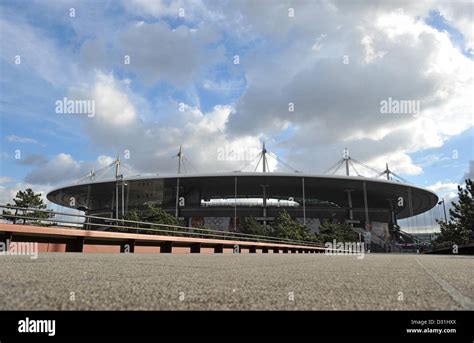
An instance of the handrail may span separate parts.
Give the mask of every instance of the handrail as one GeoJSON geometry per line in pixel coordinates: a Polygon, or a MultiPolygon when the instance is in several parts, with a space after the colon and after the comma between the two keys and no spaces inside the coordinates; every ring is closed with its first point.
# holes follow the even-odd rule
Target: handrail
{"type": "Polygon", "coordinates": [[[310,246],[321,246],[320,244],[297,240],[267,236],[223,231],[200,228],[179,226],[146,222],[86,215],[78,214],[74,214],[34,208],[27,208],[15,206],[0,205],[0,208],[17,210],[21,211],[40,212],[56,215],[60,215],[79,218],[85,218],[87,221],[80,223],[74,221],[64,220],[53,218],[46,218],[34,217],[26,215],[10,214],[0,214],[0,217],[34,220],[45,222],[69,224],[80,224],[84,226],[90,226],[99,227],[98,231],[107,231],[102,229],[103,227],[129,230],[138,232],[141,231],[146,231],[150,233],[157,233],[174,234],[194,236],[200,236],[203,238],[238,239],[248,241],[254,240],[260,242],[287,244],[310,246]],[[125,223],[130,224],[137,224],[150,226],[149,228],[125,225],[125,223]],[[103,223],[97,223],[91,222],[87,219],[94,219],[103,221],[103,223]],[[115,225],[104,222],[109,221],[115,222],[115,225]],[[177,229],[179,230],[170,230],[170,228],[177,229]]]}
{"type": "MultiPolygon", "coordinates": [[[[187,230],[191,229],[196,230],[212,232],[216,232],[222,234],[231,234],[235,235],[248,236],[253,238],[257,237],[266,238],[275,238],[273,237],[242,233],[236,233],[202,228],[188,227],[176,225],[155,223],[139,221],[135,221],[124,219],[120,219],[104,217],[88,215],[76,214],[62,212],[58,212],[50,210],[46,210],[33,208],[25,208],[13,206],[8,206],[0,205],[0,208],[18,209],[25,211],[33,211],[63,215],[74,217],[87,218],[91,218],[101,220],[115,221],[140,224],[162,227],[169,227],[187,230]]],[[[292,240],[284,238],[278,238],[281,240],[285,240],[293,242],[303,242],[307,243],[306,241],[292,240]]],[[[30,216],[25,217],[21,219],[34,219],[30,216]]],[[[36,218],[42,220],[47,221],[47,218],[36,218]]],[[[79,224],[76,222],[72,222],[70,223],[79,224]]],[[[90,225],[90,222],[85,223],[90,225]]]]}

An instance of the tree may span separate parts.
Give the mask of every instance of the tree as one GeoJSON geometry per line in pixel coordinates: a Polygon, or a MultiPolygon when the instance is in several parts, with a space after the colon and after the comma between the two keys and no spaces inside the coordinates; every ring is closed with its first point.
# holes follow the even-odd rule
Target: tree
{"type": "Polygon", "coordinates": [[[266,227],[258,222],[254,217],[245,217],[239,227],[239,231],[242,233],[255,235],[268,236],[271,234],[271,230],[268,226],[266,227]]]}
{"type": "Polygon", "coordinates": [[[315,236],[311,234],[310,230],[307,225],[302,225],[297,221],[291,218],[289,214],[286,210],[282,210],[275,219],[272,225],[273,230],[272,233],[273,236],[278,237],[296,240],[300,240],[313,241],[315,236]]]}
{"type": "Polygon", "coordinates": [[[144,216],[144,221],[148,222],[161,224],[168,225],[173,225],[180,226],[182,223],[172,215],[171,215],[159,207],[154,204],[152,204],[148,206],[148,210],[146,212],[144,216]]]}
{"type": "MultiPolygon", "coordinates": [[[[7,206],[11,206],[25,208],[30,208],[44,210],[48,207],[43,201],[41,197],[41,193],[34,193],[32,189],[30,187],[24,191],[19,190],[13,200],[14,204],[7,203],[7,206]]],[[[53,213],[49,212],[35,211],[31,211],[15,209],[15,214],[13,215],[11,211],[4,210],[2,215],[5,219],[13,221],[13,223],[16,223],[16,216],[20,215],[24,217],[41,219],[45,219],[53,217],[53,213]]],[[[23,224],[25,224],[27,218],[23,218],[23,224]]]]}
{"type": "MultiPolygon", "coordinates": [[[[124,218],[125,220],[138,221],[166,225],[176,226],[180,226],[183,224],[173,216],[154,204],[149,204],[147,209],[141,213],[136,209],[132,209],[128,211],[124,218]]],[[[164,227],[160,228],[155,226],[151,228],[158,229],[164,229],[168,231],[176,231],[176,228],[170,227],[164,227]]],[[[139,227],[143,225],[133,223],[126,223],[125,221],[124,225],[129,226],[139,227]]],[[[156,234],[171,234],[169,233],[159,233],[156,234]]],[[[151,231],[145,231],[148,233],[151,231]]]]}
{"type": "Polygon", "coordinates": [[[334,239],[338,242],[353,242],[358,241],[358,234],[351,228],[349,224],[342,224],[332,223],[327,220],[320,226],[320,235],[322,242],[332,242],[334,239]]]}
{"type": "Polygon", "coordinates": [[[474,240],[474,202],[473,198],[474,192],[471,178],[464,181],[466,182],[465,189],[458,185],[458,195],[459,199],[458,202],[452,202],[452,207],[449,211],[450,219],[448,223],[437,220],[440,226],[440,235],[435,242],[435,246],[448,246],[464,244],[468,243],[474,240]]]}
{"type": "MultiPolygon", "coordinates": [[[[126,220],[137,222],[142,221],[143,218],[142,217],[140,213],[134,208],[134,209],[129,210],[124,217],[125,221],[126,220]]],[[[139,227],[139,224],[137,223],[125,223],[126,226],[139,227]]]]}

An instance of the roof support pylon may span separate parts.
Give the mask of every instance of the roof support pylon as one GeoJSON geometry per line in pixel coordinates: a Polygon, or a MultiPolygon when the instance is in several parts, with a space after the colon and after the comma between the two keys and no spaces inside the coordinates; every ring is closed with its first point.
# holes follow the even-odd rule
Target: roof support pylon
{"type": "Polygon", "coordinates": [[[267,151],[265,145],[265,141],[263,141],[262,149],[262,153],[263,169],[264,174],[267,170],[267,160],[266,155],[267,151]]]}
{"type": "Polygon", "coordinates": [[[182,173],[181,172],[181,165],[183,156],[182,149],[182,145],[180,145],[178,154],[176,155],[178,158],[178,174],[182,173]]]}
{"type": "Polygon", "coordinates": [[[350,158],[349,156],[349,152],[347,148],[345,148],[343,154],[343,158],[345,162],[346,170],[346,176],[348,176],[350,175],[349,168],[349,162],[350,158]]]}
{"type": "MultiPolygon", "coordinates": [[[[181,178],[177,177],[176,184],[176,190],[175,209],[175,216],[177,220],[179,216],[179,193],[180,183],[180,179],[181,178]]],[[[176,155],[178,158],[178,176],[181,172],[181,164],[183,155],[182,152],[182,145],[180,145],[179,151],[177,155],[176,155]]]]}
{"type": "Polygon", "coordinates": [[[116,179],[118,179],[120,174],[120,165],[121,161],[120,160],[120,156],[121,155],[117,154],[117,158],[115,162],[115,175],[116,179]]]}

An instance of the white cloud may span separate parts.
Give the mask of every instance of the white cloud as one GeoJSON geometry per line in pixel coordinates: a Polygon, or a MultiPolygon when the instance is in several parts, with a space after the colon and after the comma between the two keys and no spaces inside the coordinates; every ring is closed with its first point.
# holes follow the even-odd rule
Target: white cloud
{"type": "MultiPolygon", "coordinates": [[[[176,160],[171,157],[176,154],[179,144],[183,144],[185,154],[194,167],[201,171],[224,171],[240,169],[247,161],[218,158],[220,149],[234,150],[257,149],[261,146],[258,137],[246,136],[228,137],[225,130],[228,119],[233,110],[231,105],[217,105],[209,112],[203,113],[199,108],[184,104],[181,112],[177,105],[172,112],[161,114],[161,120],[153,122],[140,116],[135,100],[138,96],[132,92],[127,81],[118,79],[112,75],[97,71],[97,76],[91,85],[83,84],[81,89],[72,89],[70,93],[77,97],[96,100],[96,114],[94,118],[84,118],[83,123],[84,131],[97,147],[104,149],[113,149],[121,155],[127,149],[131,159],[123,161],[135,172],[150,173],[176,172],[176,160]]],[[[71,155],[62,153],[47,161],[37,164],[24,180],[36,184],[52,184],[76,180],[86,175],[95,164],[96,170],[100,168],[97,164],[104,166],[110,164],[114,159],[109,156],[99,156],[96,162],[77,161],[71,155]]],[[[277,164],[273,163],[270,167],[275,168],[277,164]]]]}
{"type": "MultiPolygon", "coordinates": [[[[127,81],[99,71],[95,81],[85,92],[97,101],[97,117],[85,123],[86,132],[100,147],[131,150],[133,165],[145,172],[172,170],[174,162],[168,158],[182,142],[203,169],[232,168],[215,161],[216,146],[230,145],[250,138],[249,145],[258,146],[258,135],[274,136],[291,127],[294,133],[286,148],[293,153],[288,159],[300,169],[309,170],[327,167],[328,161],[336,160],[343,145],[347,145],[359,159],[383,170],[386,161],[396,173],[419,175],[423,167],[414,164],[409,153],[441,146],[448,137],[458,134],[472,125],[471,108],[468,93],[473,92],[472,75],[463,71],[471,69],[473,62],[464,56],[453,46],[447,34],[434,29],[414,17],[414,13],[426,14],[430,7],[404,6],[404,13],[390,7],[373,8],[370,4],[353,12],[349,4],[337,2],[335,6],[311,5],[296,8],[297,20],[288,22],[285,4],[264,7],[273,15],[258,17],[264,8],[257,4],[239,10],[248,15],[243,22],[225,11],[228,16],[254,28],[254,34],[269,34],[276,45],[287,39],[286,33],[291,30],[300,37],[298,41],[290,40],[279,53],[279,58],[270,60],[264,50],[260,55],[258,49],[251,60],[244,60],[248,89],[236,105],[222,105],[205,114],[197,107],[186,106],[184,112],[160,113],[158,122],[143,117],[127,81]],[[380,115],[380,101],[389,97],[421,101],[422,112],[418,115],[380,115]],[[274,15],[279,18],[279,29],[270,32],[276,18],[269,19],[274,15]],[[319,13],[322,19],[313,27],[314,17],[311,13],[319,13]],[[296,109],[294,113],[287,112],[288,102],[293,102],[296,109]],[[350,63],[345,66],[342,62],[343,54],[349,54],[350,63]],[[309,154],[322,157],[309,161],[305,156],[309,154]],[[316,47],[318,57],[311,53],[311,47],[316,47]],[[211,142],[210,146],[202,146],[202,141],[211,142]]],[[[180,26],[174,30],[161,23],[150,24],[142,21],[127,28],[120,37],[124,50],[132,51],[130,69],[149,82],[166,79],[181,85],[196,78],[202,56],[202,45],[215,39],[214,31],[204,26],[195,30],[180,26]],[[155,39],[163,49],[155,49],[155,39]]],[[[139,6],[153,16],[169,15],[177,9],[162,2],[138,2],[139,6]]],[[[216,90],[221,86],[214,81],[206,80],[203,87],[216,90]]]]}
{"type": "Polygon", "coordinates": [[[113,163],[116,159],[110,156],[104,155],[99,155],[97,159],[98,165],[99,168],[108,166],[109,165],[113,163]]]}
{"type": "Polygon", "coordinates": [[[4,176],[0,176],[0,184],[12,182],[14,179],[10,177],[4,176]]]}
{"type": "Polygon", "coordinates": [[[161,18],[166,17],[175,18],[184,21],[207,21],[220,19],[221,15],[219,12],[212,10],[215,6],[214,2],[206,3],[206,1],[198,0],[175,0],[171,1],[167,0],[126,0],[122,2],[129,12],[145,17],[145,18],[150,17],[161,18]]]}
{"type": "Polygon", "coordinates": [[[29,184],[43,186],[55,185],[67,182],[73,182],[85,177],[93,169],[98,170],[107,166],[115,159],[105,155],[101,155],[94,161],[79,161],[74,159],[70,154],[64,153],[59,153],[52,158],[43,162],[40,164],[35,166],[34,169],[29,172],[25,178],[25,181],[29,184]]]}
{"type": "Polygon", "coordinates": [[[443,198],[447,203],[449,202],[448,208],[447,209],[448,214],[451,207],[452,209],[451,202],[456,202],[459,200],[458,197],[458,193],[456,192],[451,191],[447,193],[446,193],[443,198]]]}
{"type": "Polygon", "coordinates": [[[473,18],[473,7],[472,2],[468,1],[462,2],[447,2],[443,1],[439,3],[438,9],[441,14],[447,21],[461,32],[463,36],[465,41],[465,45],[467,49],[474,49],[474,41],[473,18]]]}
{"type": "Polygon", "coordinates": [[[71,155],[63,153],[60,153],[50,160],[42,164],[32,171],[25,177],[25,181],[29,183],[36,184],[49,184],[57,182],[66,178],[70,180],[80,176],[80,164],[73,159],[71,155]]]}
{"type": "MultiPolygon", "coordinates": [[[[286,157],[304,170],[325,168],[327,161],[335,161],[344,146],[348,146],[360,160],[375,162],[381,170],[387,161],[392,161],[392,168],[402,173],[421,174],[422,168],[412,163],[409,154],[431,148],[441,147],[448,138],[459,134],[473,125],[471,95],[474,91],[473,71],[474,62],[462,54],[451,42],[447,33],[438,31],[413,14],[426,15],[431,6],[414,7],[401,3],[396,5],[405,9],[403,13],[388,5],[373,6],[368,2],[357,3],[357,8],[349,2],[336,2],[338,10],[324,10],[317,12],[310,6],[296,9],[296,19],[291,27],[292,37],[298,36],[298,41],[288,38],[280,29],[272,33],[284,42],[285,49],[279,52],[278,58],[270,58],[266,52],[256,54],[246,63],[248,86],[245,93],[237,103],[235,113],[230,115],[227,128],[230,135],[265,133],[270,136],[277,136],[287,127],[293,128],[287,147],[292,154],[286,157]],[[380,114],[380,101],[388,98],[419,101],[421,109],[420,114],[380,114]],[[327,34],[317,58],[308,59],[307,47],[314,43],[314,36],[323,32],[327,34]],[[307,13],[318,13],[322,20],[314,24],[314,18],[306,17],[307,13]],[[295,113],[288,112],[288,102],[295,104],[295,113]],[[307,155],[319,156],[309,165],[307,155]],[[349,64],[343,65],[343,57],[349,55],[349,64]]],[[[254,17],[253,25],[269,25],[268,15],[259,24],[254,17]]],[[[286,20],[278,18],[279,25],[286,26],[286,20]]],[[[269,11],[282,10],[277,6],[270,6],[269,11]]]]}
{"type": "Polygon", "coordinates": [[[375,51],[373,39],[368,35],[366,35],[362,38],[361,43],[365,50],[365,62],[368,64],[379,58],[382,58],[386,53],[387,52],[381,51],[375,51]]]}
{"type": "MultiPolygon", "coordinates": [[[[427,187],[426,188],[436,193],[440,192],[443,193],[447,193],[451,191],[456,191],[458,186],[458,184],[456,183],[452,183],[448,182],[446,183],[439,181],[434,184],[427,187]]],[[[453,193],[456,194],[458,193],[453,193]]]]}
{"type": "Polygon", "coordinates": [[[240,92],[244,85],[244,81],[235,79],[229,80],[220,80],[204,79],[202,83],[203,88],[209,91],[217,93],[231,94],[233,93],[240,92]]]}
{"type": "MultiPolygon", "coordinates": [[[[133,106],[127,96],[120,89],[118,84],[112,75],[107,75],[99,72],[97,75],[97,79],[91,94],[91,98],[96,102],[96,110],[98,114],[97,119],[110,126],[111,129],[128,126],[137,120],[137,115],[133,106]]],[[[126,86],[127,82],[123,82],[122,87],[126,86]]]]}
{"type": "MultiPolygon", "coordinates": [[[[130,10],[143,15],[148,15],[156,17],[160,17],[169,16],[178,17],[180,8],[186,9],[184,0],[171,1],[157,0],[132,0],[130,1],[124,1],[125,6],[130,10]]],[[[186,14],[186,10],[184,13],[186,14]]]]}
{"type": "Polygon", "coordinates": [[[30,143],[34,144],[39,143],[34,139],[26,137],[22,137],[15,135],[8,135],[7,137],[6,135],[6,140],[10,142],[25,143],[30,143]]]}
{"type": "Polygon", "coordinates": [[[22,63],[18,65],[18,69],[22,66],[26,68],[50,83],[55,86],[67,84],[74,73],[74,69],[73,65],[67,62],[69,59],[69,52],[65,49],[59,49],[56,43],[44,32],[36,27],[32,26],[23,20],[13,21],[0,17],[0,31],[2,34],[2,47],[0,50],[0,55],[8,64],[15,64],[15,56],[20,56],[22,63]]]}
{"type": "Polygon", "coordinates": [[[369,165],[381,167],[388,163],[389,169],[393,171],[398,174],[418,175],[422,173],[422,169],[419,165],[414,165],[411,157],[404,152],[398,151],[399,152],[392,153],[385,155],[378,156],[378,157],[369,161],[369,165]]]}
{"type": "Polygon", "coordinates": [[[45,203],[49,203],[46,198],[46,195],[52,187],[34,185],[27,183],[21,182],[13,185],[8,186],[4,186],[0,185],[0,204],[5,204],[9,203],[14,205],[13,200],[16,196],[17,192],[21,190],[23,191],[30,187],[36,193],[40,193],[42,198],[45,203]]]}
{"type": "MultiPolygon", "coordinates": [[[[69,86],[71,97],[94,99],[96,103],[96,117],[82,120],[83,132],[99,151],[120,152],[130,150],[130,164],[142,172],[167,172],[175,170],[176,161],[171,158],[182,142],[189,159],[203,171],[236,170],[242,162],[217,160],[217,150],[222,147],[259,149],[259,136],[286,137],[280,146],[289,153],[286,159],[297,168],[306,171],[321,171],[337,160],[343,147],[348,146],[353,156],[382,170],[386,161],[395,172],[414,175],[421,174],[423,165],[416,165],[410,157],[411,153],[442,146],[446,140],[472,127],[473,62],[453,45],[448,34],[430,27],[423,20],[431,9],[443,8],[442,15],[465,34],[466,44],[471,44],[465,12],[452,4],[403,1],[381,3],[340,1],[298,2],[294,4],[295,18],[288,18],[288,2],[243,1],[231,3],[137,0],[124,3],[125,8],[137,16],[116,30],[115,38],[110,40],[88,35],[79,51],[79,63],[85,71],[81,77],[72,77],[76,61],[67,50],[63,51],[40,30],[33,29],[30,25],[2,19],[1,28],[7,35],[1,57],[11,61],[11,50],[26,56],[37,56],[37,60],[29,66],[39,75],[52,83],[69,86]],[[170,98],[167,110],[156,113],[156,98],[144,98],[135,91],[163,81],[187,92],[197,84],[212,92],[231,91],[246,85],[245,93],[235,104],[221,103],[205,113],[199,106],[199,99],[179,112],[176,99],[170,98]],[[243,46],[240,67],[246,81],[239,84],[203,71],[221,61],[229,54],[220,46],[223,29],[227,40],[234,40],[236,50],[243,46]],[[421,101],[421,113],[416,115],[402,114],[384,115],[380,114],[380,101],[389,98],[421,101]],[[185,8],[185,18],[171,26],[166,21],[151,19],[177,16],[179,8],[185,8]],[[122,55],[130,55],[130,65],[123,65],[122,55]],[[295,104],[295,112],[288,112],[289,101],[295,104]],[[343,64],[343,55],[349,56],[349,64],[343,64]]],[[[49,185],[59,180],[74,180],[87,173],[94,164],[107,165],[113,158],[105,155],[93,162],[75,160],[70,154],[59,154],[49,160],[38,162],[25,180],[49,185]]],[[[79,16],[73,25],[79,38],[90,31],[79,16]]],[[[108,25],[104,32],[110,32],[112,26],[108,25]]]]}
{"type": "Polygon", "coordinates": [[[319,52],[321,49],[323,45],[323,41],[326,37],[328,35],[324,34],[320,34],[311,48],[314,51],[319,52]]]}

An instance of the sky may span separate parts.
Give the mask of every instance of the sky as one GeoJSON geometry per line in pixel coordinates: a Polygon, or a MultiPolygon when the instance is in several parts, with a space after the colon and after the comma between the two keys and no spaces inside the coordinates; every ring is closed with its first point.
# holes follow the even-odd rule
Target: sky
{"type": "MultiPolygon", "coordinates": [[[[345,147],[352,157],[381,171],[387,162],[391,170],[417,186],[425,187],[448,199],[455,197],[457,185],[474,175],[473,65],[474,61],[473,4],[469,1],[363,1],[335,0],[313,1],[195,1],[177,0],[79,1],[1,0],[0,8],[0,203],[11,201],[17,191],[29,187],[44,194],[59,185],[73,183],[87,175],[91,169],[100,170],[120,156],[130,174],[172,173],[176,171],[176,154],[181,143],[191,171],[220,172],[240,170],[265,140],[267,148],[296,169],[310,173],[322,173],[342,157],[345,147]],[[58,111],[57,103],[65,99],[73,102],[85,100],[94,105],[94,113],[58,111]],[[417,103],[418,111],[382,110],[382,103],[390,100],[417,103]]],[[[270,166],[273,171],[288,171],[283,164],[274,162],[270,166]]]]}

